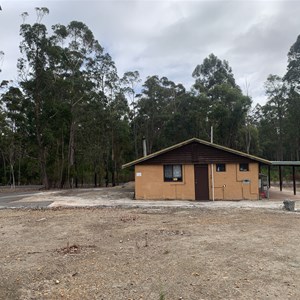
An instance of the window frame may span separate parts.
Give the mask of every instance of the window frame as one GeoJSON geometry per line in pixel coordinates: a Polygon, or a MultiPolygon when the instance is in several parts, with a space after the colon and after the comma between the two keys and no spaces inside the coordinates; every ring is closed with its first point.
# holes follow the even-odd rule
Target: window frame
{"type": "Polygon", "coordinates": [[[163,165],[163,176],[164,182],[182,182],[183,180],[183,171],[182,164],[170,164],[166,165],[163,165]],[[179,165],[180,169],[180,177],[178,176],[174,176],[174,167],[178,167],[179,165]],[[170,168],[171,167],[172,169],[172,177],[166,177],[166,168],[170,168]]]}
{"type": "Polygon", "coordinates": [[[225,172],[226,172],[226,164],[224,163],[217,163],[216,166],[216,172],[219,172],[217,173],[222,172],[220,173],[225,172]],[[222,166],[221,169],[218,167],[222,166]],[[222,168],[223,167],[225,168],[222,168]]]}
{"type": "Polygon", "coordinates": [[[239,166],[239,171],[242,172],[248,172],[249,170],[249,163],[240,163],[239,166]],[[247,166],[246,168],[244,167],[247,166]]]}

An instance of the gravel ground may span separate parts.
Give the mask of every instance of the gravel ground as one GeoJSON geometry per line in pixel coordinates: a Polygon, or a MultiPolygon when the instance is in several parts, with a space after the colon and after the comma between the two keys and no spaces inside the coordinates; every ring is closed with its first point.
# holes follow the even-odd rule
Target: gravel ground
{"type": "Polygon", "coordinates": [[[60,208],[37,210],[0,210],[0,275],[0,299],[128,299],[170,300],[183,299],[193,300],[206,299],[300,299],[300,220],[298,212],[290,213],[274,209],[224,207],[218,209],[196,208],[192,209],[172,208],[146,209],[94,208],[60,208]]]}
{"type": "Polygon", "coordinates": [[[280,193],[279,188],[273,187],[270,192],[270,199],[266,199],[257,201],[249,201],[245,200],[241,201],[199,201],[168,201],[133,200],[134,194],[134,183],[132,182],[121,186],[106,188],[97,188],[83,189],[39,191],[36,193],[29,196],[25,196],[10,203],[10,207],[28,206],[30,203],[30,207],[48,207],[52,208],[63,207],[97,207],[146,208],[176,207],[185,208],[196,208],[194,207],[215,209],[224,208],[267,208],[278,209],[282,208],[284,199],[294,200],[296,204],[296,209],[300,209],[300,190],[296,196],[294,196],[291,189],[285,189],[280,193]]]}

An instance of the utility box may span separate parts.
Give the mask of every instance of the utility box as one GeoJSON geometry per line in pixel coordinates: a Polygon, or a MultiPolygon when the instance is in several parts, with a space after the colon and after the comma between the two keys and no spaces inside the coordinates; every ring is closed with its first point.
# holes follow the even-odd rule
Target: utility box
{"type": "Polygon", "coordinates": [[[295,201],[289,200],[285,200],[283,201],[284,207],[284,209],[288,211],[294,211],[295,209],[295,201]]]}

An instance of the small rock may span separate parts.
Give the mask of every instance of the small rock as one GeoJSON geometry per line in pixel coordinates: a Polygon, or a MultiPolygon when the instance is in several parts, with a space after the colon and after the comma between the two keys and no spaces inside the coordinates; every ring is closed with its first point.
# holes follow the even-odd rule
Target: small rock
{"type": "Polygon", "coordinates": [[[55,284],[59,284],[61,282],[59,280],[55,280],[55,284]]]}
{"type": "Polygon", "coordinates": [[[38,222],[46,220],[46,218],[42,218],[37,220],[35,221],[38,222]]]}

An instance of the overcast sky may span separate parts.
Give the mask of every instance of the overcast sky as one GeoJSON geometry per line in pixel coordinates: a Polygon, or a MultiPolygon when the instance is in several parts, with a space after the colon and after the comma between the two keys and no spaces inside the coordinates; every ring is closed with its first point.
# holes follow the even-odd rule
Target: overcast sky
{"type": "Polygon", "coordinates": [[[195,1],[107,0],[86,1],[82,0],[16,1],[11,0],[7,1],[0,0],[1,9],[0,14],[0,50],[5,52],[4,58],[0,63],[0,82],[4,79],[17,79],[16,65],[19,54],[19,27],[22,22],[21,13],[26,11],[30,14],[26,21],[31,23],[36,21],[35,7],[48,7],[51,13],[43,18],[43,23],[49,26],[58,23],[67,25],[72,20],[82,21],[90,28],[99,42],[112,57],[116,64],[120,76],[127,71],[139,71],[143,81],[148,76],[154,75],[165,76],[177,83],[182,83],[188,90],[193,83],[192,73],[197,64],[201,64],[204,58],[213,53],[221,59],[227,60],[232,68],[237,82],[245,92],[247,81],[249,94],[253,98],[254,102],[264,104],[266,100],[263,86],[268,74],[284,75],[287,63],[287,54],[290,48],[300,33],[300,1],[221,1],[195,1]]]}

